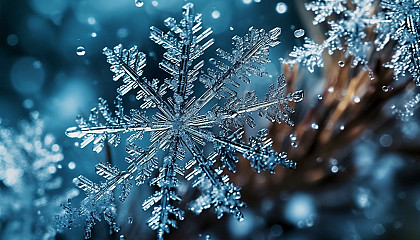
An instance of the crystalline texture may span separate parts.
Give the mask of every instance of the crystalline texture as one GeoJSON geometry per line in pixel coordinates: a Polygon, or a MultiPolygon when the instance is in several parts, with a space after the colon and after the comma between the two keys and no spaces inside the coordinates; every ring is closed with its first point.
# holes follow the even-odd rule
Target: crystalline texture
{"type": "Polygon", "coordinates": [[[394,48],[394,52],[390,63],[384,65],[394,69],[394,77],[404,76],[409,73],[418,87],[420,84],[420,16],[420,1],[416,0],[382,0],[380,4],[382,11],[378,18],[378,26],[376,29],[378,36],[374,43],[377,45],[377,50],[380,50],[393,39],[397,43],[394,48]]]}
{"type": "Polygon", "coordinates": [[[269,63],[269,48],[279,44],[280,27],[268,32],[251,27],[245,37],[233,36],[234,49],[230,52],[217,48],[216,53],[220,60],[214,60],[215,66],[203,73],[204,61],[198,59],[214,43],[214,39],[208,39],[212,32],[210,28],[202,29],[201,14],[193,14],[193,4],[189,3],[183,7],[183,19],[178,22],[173,18],[166,19],[165,24],[170,30],[166,33],[155,27],[150,28],[150,39],[166,49],[159,67],[170,76],[162,81],[157,79],[149,80],[142,77],[142,70],[146,64],[145,55],[135,47],[127,50],[118,45],[113,49],[105,48],[104,53],[114,75],[114,81],[123,82],[117,91],[116,110],[114,116],[109,110],[105,100],[99,99],[98,107],[92,109],[89,119],[77,118],[78,126],[69,128],[66,133],[70,137],[83,139],[80,146],[84,147],[91,143],[95,152],[101,151],[106,141],[113,145],[120,144],[120,134],[129,134],[126,148],[129,155],[126,160],[129,165],[124,172],[110,165],[101,163],[97,165],[97,173],[105,178],[105,183],[97,184],[80,175],[75,182],[87,195],[80,208],[75,209],[70,206],[65,206],[66,214],[60,218],[61,225],[67,227],[83,222],[86,227],[86,237],[90,237],[90,232],[95,220],[103,213],[110,212],[109,223],[114,226],[115,211],[110,211],[115,205],[112,193],[117,187],[121,189],[120,201],[124,201],[128,195],[132,186],[132,180],[137,185],[148,182],[158,188],[154,194],[143,202],[144,211],[153,207],[152,215],[147,224],[156,231],[159,239],[172,227],[176,227],[176,220],[184,219],[184,211],[175,206],[182,198],[175,193],[181,177],[192,182],[192,186],[198,188],[202,194],[194,201],[188,205],[190,210],[199,213],[213,206],[214,210],[219,218],[226,213],[233,214],[239,221],[243,218],[240,208],[245,205],[241,200],[240,188],[229,182],[229,178],[222,173],[225,168],[235,172],[239,154],[250,160],[252,167],[257,171],[267,170],[272,173],[277,165],[295,169],[296,164],[287,158],[285,153],[277,153],[273,150],[271,141],[264,130],[256,137],[251,137],[249,143],[245,143],[242,139],[244,125],[256,126],[251,112],[257,112],[271,121],[282,122],[293,125],[289,115],[294,112],[287,102],[300,102],[303,98],[302,90],[286,94],[286,84],[284,77],[280,77],[276,85],[272,85],[264,100],[259,100],[254,92],[247,92],[243,97],[239,97],[235,89],[243,82],[249,84],[251,76],[265,77],[267,72],[263,65],[269,63]],[[134,91],[141,104],[139,109],[133,109],[126,115],[122,106],[121,96],[134,91]],[[197,79],[205,85],[206,91],[199,97],[192,96],[194,83],[197,79]],[[203,114],[203,109],[214,98],[225,99],[224,104],[213,106],[209,112],[203,114]],[[145,149],[138,147],[135,142],[142,139],[145,133],[150,136],[150,145],[145,149]],[[215,151],[205,155],[202,147],[206,144],[212,144],[215,151]],[[145,111],[141,109],[156,108],[158,112],[150,118],[145,111]],[[157,155],[158,151],[164,151],[166,156],[159,162],[157,155]],[[185,159],[186,152],[191,153],[192,159],[185,159]],[[216,134],[211,130],[220,129],[220,134],[216,134]],[[152,177],[155,170],[159,172],[156,177],[152,177]]]}

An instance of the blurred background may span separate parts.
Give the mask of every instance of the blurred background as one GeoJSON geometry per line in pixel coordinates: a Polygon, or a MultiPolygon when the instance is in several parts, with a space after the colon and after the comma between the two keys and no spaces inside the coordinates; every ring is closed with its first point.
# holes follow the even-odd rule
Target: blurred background
{"type": "MultiPolygon", "coordinates": [[[[249,205],[243,211],[246,219],[241,223],[227,215],[218,221],[211,210],[197,216],[187,212],[187,218],[166,239],[206,239],[207,235],[214,239],[420,239],[420,142],[418,113],[407,121],[396,119],[391,113],[391,106],[409,98],[416,91],[409,81],[403,87],[384,92],[377,81],[392,81],[392,75],[380,65],[387,60],[387,54],[375,56],[371,64],[376,78],[373,82],[363,70],[337,66],[337,60],[350,61],[337,54],[331,57],[333,64],[326,64],[325,69],[310,73],[304,69],[283,67],[278,58],[286,57],[293,47],[302,45],[304,39],[294,34],[296,29],[305,29],[306,35],[316,38],[322,36],[325,29],[312,27],[312,13],[304,11],[304,1],[244,0],[193,0],[196,12],[203,13],[203,26],[213,28],[216,44],[207,51],[206,59],[213,57],[215,48],[231,49],[231,38],[235,35],[243,36],[251,26],[268,30],[278,26],[282,28],[281,45],[271,50],[272,63],[267,66],[271,76],[261,81],[254,81],[243,90],[255,89],[262,96],[280,73],[285,73],[290,89],[305,89],[305,100],[296,106],[297,111],[293,116],[297,127],[278,126],[262,121],[257,124],[269,128],[278,151],[287,151],[291,159],[299,162],[296,170],[279,169],[275,175],[253,173],[246,160],[240,161],[238,172],[231,180],[242,189],[243,200],[249,205]],[[346,100],[355,78],[358,82],[351,102],[346,100]]],[[[62,151],[63,159],[55,174],[62,179],[61,190],[73,189],[72,179],[81,174],[97,182],[101,179],[94,173],[94,166],[99,162],[108,161],[105,151],[97,154],[87,149],[75,148],[75,140],[66,137],[64,133],[67,127],[74,126],[76,116],[88,116],[92,107],[96,106],[98,96],[113,102],[119,83],[112,82],[112,74],[101,50],[105,47],[112,47],[120,43],[127,48],[136,45],[148,56],[145,77],[162,79],[167,76],[158,67],[163,51],[148,39],[150,25],[164,29],[163,20],[170,16],[180,20],[182,6],[186,2],[179,0],[145,0],[138,8],[133,0],[1,0],[0,5],[0,117],[3,127],[18,128],[20,121],[30,119],[31,112],[37,111],[44,122],[43,131],[52,135],[62,151]]],[[[102,221],[95,226],[91,239],[120,239],[122,234],[127,239],[154,239],[156,234],[145,225],[150,213],[141,211],[141,203],[153,191],[146,185],[136,187],[124,204],[118,202],[118,221],[121,226],[121,233],[109,235],[107,225],[102,221]]],[[[2,214],[0,210],[0,239],[36,239],[30,229],[18,235],[9,224],[19,218],[16,214],[2,214]]],[[[109,150],[113,163],[124,168],[125,149],[122,145],[109,150]]],[[[60,232],[55,239],[84,239],[81,227],[60,232]]],[[[126,101],[126,108],[138,106],[133,96],[126,101]]],[[[84,197],[82,192],[71,201],[76,207],[84,197]]],[[[48,203],[53,208],[60,208],[58,200],[48,203]]],[[[25,201],[22,195],[9,201],[25,201]]],[[[0,198],[6,199],[6,192],[1,192],[0,198]]],[[[0,188],[8,188],[7,184],[0,184],[0,188]]],[[[55,224],[52,219],[44,224],[55,224]]],[[[186,200],[193,194],[186,193],[186,200]]],[[[248,128],[247,134],[254,134],[248,128]]],[[[58,190],[49,194],[59,194],[58,190]]]]}

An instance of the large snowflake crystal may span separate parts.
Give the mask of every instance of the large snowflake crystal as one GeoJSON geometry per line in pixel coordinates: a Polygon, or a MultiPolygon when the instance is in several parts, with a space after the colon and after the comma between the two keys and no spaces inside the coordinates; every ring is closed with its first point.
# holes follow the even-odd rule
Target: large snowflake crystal
{"type": "Polygon", "coordinates": [[[413,79],[417,86],[420,86],[420,0],[382,0],[380,4],[383,12],[380,15],[380,20],[376,29],[379,34],[375,41],[380,51],[390,40],[394,40],[396,44],[392,58],[390,63],[386,64],[387,67],[393,68],[395,77],[404,76],[408,73],[413,77],[413,79]]]}
{"type": "Polygon", "coordinates": [[[76,189],[65,191],[58,190],[62,187],[62,180],[56,173],[60,167],[60,163],[63,159],[63,155],[59,146],[55,142],[54,137],[50,134],[45,134],[43,121],[38,118],[38,114],[33,112],[31,122],[21,122],[19,131],[0,124],[0,234],[0,238],[13,240],[22,239],[46,240],[55,239],[56,232],[56,228],[54,224],[54,216],[60,212],[59,203],[70,197],[75,197],[78,193],[76,189]]]}
{"type": "Polygon", "coordinates": [[[235,88],[242,82],[249,83],[251,76],[265,77],[268,72],[261,66],[269,63],[269,48],[279,44],[280,27],[268,32],[252,28],[244,37],[233,36],[233,49],[230,53],[220,49],[215,50],[221,61],[211,59],[215,66],[203,73],[204,60],[199,60],[206,50],[214,43],[214,39],[206,40],[213,31],[209,28],[202,31],[202,16],[193,14],[193,6],[190,2],[183,7],[183,19],[179,22],[172,18],[165,19],[165,24],[170,30],[166,33],[155,27],[151,27],[150,39],[166,49],[159,67],[170,75],[162,81],[155,79],[149,80],[141,76],[146,62],[146,55],[134,47],[126,50],[120,44],[113,49],[104,48],[104,52],[114,74],[113,81],[123,81],[118,90],[115,115],[111,113],[105,100],[100,99],[98,107],[93,108],[89,119],[78,118],[78,126],[69,128],[66,133],[70,137],[83,139],[79,146],[84,147],[93,142],[93,151],[100,152],[106,142],[117,146],[120,142],[120,134],[128,134],[126,150],[129,155],[126,159],[129,166],[121,172],[117,167],[101,163],[96,166],[97,173],[105,178],[105,182],[97,184],[80,175],[74,182],[86,192],[87,196],[83,201],[80,208],[74,209],[70,205],[65,206],[66,214],[60,218],[61,225],[67,227],[80,223],[86,225],[86,237],[90,236],[91,228],[102,213],[113,230],[119,230],[114,221],[116,213],[113,191],[117,188],[121,189],[120,200],[124,201],[129,194],[133,182],[137,185],[147,182],[159,189],[143,203],[144,211],[154,206],[148,225],[157,232],[158,238],[162,239],[164,233],[168,233],[170,227],[176,227],[176,220],[184,219],[184,212],[175,205],[182,198],[175,192],[182,177],[200,190],[201,194],[197,199],[188,205],[190,210],[199,213],[208,208],[213,207],[219,218],[225,213],[233,214],[239,221],[243,218],[239,208],[245,205],[241,200],[240,188],[229,182],[228,176],[223,174],[225,168],[235,172],[239,154],[250,160],[252,167],[258,172],[266,170],[272,173],[277,165],[294,169],[296,164],[287,158],[286,153],[276,153],[272,147],[272,140],[267,138],[267,130],[260,130],[256,137],[251,137],[247,142],[243,140],[243,129],[245,124],[254,128],[255,124],[252,113],[257,112],[271,121],[284,122],[294,125],[288,115],[294,111],[287,102],[300,102],[303,98],[303,90],[286,94],[286,83],[283,76],[279,77],[277,82],[270,87],[268,92],[263,100],[259,100],[254,91],[245,93],[244,97],[238,97],[235,88]],[[136,99],[142,102],[139,109],[131,109],[129,114],[124,113],[122,96],[136,90],[136,99]],[[207,89],[200,97],[192,97],[195,80],[200,80],[207,89]],[[145,150],[135,143],[142,139],[146,132],[150,137],[150,145],[145,150]],[[214,151],[205,155],[203,146],[208,143],[214,147],[214,151]],[[155,108],[157,112],[150,118],[143,109],[155,108]],[[213,104],[215,99],[226,99],[222,105],[213,104]],[[162,159],[158,159],[157,155],[160,150],[167,155],[162,159]],[[157,177],[152,178],[156,169],[158,172],[157,177]],[[211,102],[212,106],[210,111],[208,106],[211,102]]]}

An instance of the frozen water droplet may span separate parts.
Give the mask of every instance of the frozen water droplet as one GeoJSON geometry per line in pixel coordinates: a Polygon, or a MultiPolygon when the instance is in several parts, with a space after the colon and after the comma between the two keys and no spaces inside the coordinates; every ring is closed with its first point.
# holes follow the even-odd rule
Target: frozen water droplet
{"type": "Polygon", "coordinates": [[[141,7],[145,4],[144,3],[142,0],[135,0],[135,6],[140,8],[141,7]]]}
{"type": "Polygon", "coordinates": [[[316,130],[320,127],[315,123],[312,123],[311,126],[312,129],[316,130]]]}
{"type": "Polygon", "coordinates": [[[132,224],[133,222],[133,218],[132,217],[128,217],[127,222],[128,224],[132,224]]]}
{"type": "Polygon", "coordinates": [[[370,68],[369,70],[369,74],[370,80],[374,80],[374,77],[373,72],[370,68]]]}
{"type": "Polygon", "coordinates": [[[292,133],[292,134],[289,135],[290,140],[292,141],[296,141],[297,139],[296,135],[292,133]]]}
{"type": "Polygon", "coordinates": [[[216,64],[216,59],[212,58],[210,58],[209,60],[209,64],[210,63],[214,65],[216,64]]]}
{"type": "Polygon", "coordinates": [[[359,103],[361,99],[359,98],[361,97],[355,96],[354,95],[353,100],[355,103],[359,103]]]}
{"type": "Polygon", "coordinates": [[[392,91],[393,89],[393,87],[391,86],[382,86],[382,90],[385,92],[392,91]]]}
{"type": "Polygon", "coordinates": [[[303,29],[299,29],[294,31],[294,35],[296,38],[300,38],[300,37],[304,36],[305,32],[303,29]]]}
{"type": "Polygon", "coordinates": [[[278,13],[281,14],[285,14],[283,13],[287,12],[287,8],[288,8],[286,4],[283,2],[279,2],[278,4],[277,2],[276,8],[275,8],[278,13]]]}
{"type": "Polygon", "coordinates": [[[78,56],[82,56],[85,55],[85,48],[83,46],[79,46],[78,48],[77,46],[77,51],[76,52],[78,56]]]}
{"type": "Polygon", "coordinates": [[[345,65],[344,61],[339,61],[338,64],[340,67],[344,67],[345,65]]]}

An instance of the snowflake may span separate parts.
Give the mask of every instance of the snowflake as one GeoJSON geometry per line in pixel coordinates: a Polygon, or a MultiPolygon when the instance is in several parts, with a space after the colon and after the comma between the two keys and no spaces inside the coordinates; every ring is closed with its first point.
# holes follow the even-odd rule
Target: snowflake
{"type": "Polygon", "coordinates": [[[120,44],[113,49],[105,48],[104,53],[114,75],[113,80],[123,82],[117,91],[115,116],[109,109],[106,101],[100,98],[98,107],[93,108],[89,119],[77,118],[78,126],[69,128],[66,133],[70,137],[83,139],[80,144],[82,148],[93,142],[94,152],[100,152],[107,142],[115,146],[120,143],[120,134],[128,133],[126,150],[129,155],[125,161],[130,165],[123,171],[109,164],[99,163],[96,167],[96,172],[105,178],[105,182],[97,184],[82,176],[73,181],[86,192],[86,197],[82,202],[80,208],[73,209],[70,204],[64,206],[66,214],[58,219],[62,227],[70,227],[78,224],[85,224],[85,237],[89,239],[95,219],[100,220],[102,214],[111,227],[111,232],[120,230],[115,222],[116,214],[116,206],[113,191],[117,188],[121,189],[120,200],[125,201],[132,187],[132,180],[137,185],[147,182],[159,189],[142,204],[144,210],[154,207],[148,223],[149,227],[156,231],[159,239],[172,227],[176,227],[177,220],[183,220],[185,212],[174,205],[182,199],[176,192],[181,177],[191,182],[202,193],[197,199],[188,205],[190,210],[198,214],[204,210],[213,207],[219,219],[226,213],[232,214],[240,221],[243,217],[239,209],[245,205],[241,200],[240,188],[229,182],[228,176],[222,174],[225,168],[235,173],[239,153],[250,161],[252,167],[258,172],[266,170],[272,173],[277,165],[294,169],[297,164],[287,158],[287,153],[276,153],[272,147],[272,140],[267,138],[268,130],[261,129],[256,137],[250,137],[248,143],[243,140],[244,126],[256,127],[253,117],[254,111],[273,122],[284,122],[293,126],[289,114],[294,112],[287,102],[300,102],[303,98],[303,90],[286,94],[286,84],[284,76],[279,77],[276,84],[271,85],[263,100],[259,100],[254,90],[239,98],[235,89],[241,82],[250,83],[250,76],[265,77],[268,73],[262,65],[269,63],[269,48],[279,44],[280,27],[268,32],[252,28],[244,37],[234,36],[232,53],[217,48],[216,53],[222,60],[211,59],[215,67],[203,72],[204,60],[197,60],[214,43],[214,39],[206,40],[212,32],[211,27],[202,31],[202,15],[193,13],[193,4],[189,3],[183,7],[183,18],[178,24],[174,18],[168,18],[163,22],[170,30],[166,33],[155,27],[151,26],[150,39],[166,49],[159,67],[170,75],[162,81],[156,79],[148,80],[142,76],[146,61],[146,55],[138,50],[136,46],[126,50],[120,44]],[[143,100],[139,109],[131,109],[129,116],[124,113],[122,96],[137,89],[136,100],[143,100]],[[201,81],[207,89],[199,98],[192,96],[195,80],[201,81]],[[145,150],[135,143],[142,139],[145,133],[150,134],[150,145],[145,150]],[[214,150],[205,156],[203,146],[207,144],[213,145],[214,150]],[[157,112],[150,118],[147,112],[140,109],[155,108],[157,112]],[[214,99],[224,99],[224,105],[213,104],[214,99]],[[159,160],[157,155],[162,150],[166,156],[159,160]],[[192,159],[187,162],[186,153],[190,154],[192,159]],[[152,178],[153,172],[158,169],[157,177],[152,178]]]}
{"type": "Polygon", "coordinates": [[[416,85],[420,87],[420,36],[419,32],[420,22],[420,1],[416,0],[383,0],[380,4],[383,12],[381,13],[376,30],[379,33],[374,43],[378,46],[376,50],[380,50],[393,39],[396,43],[393,55],[390,63],[385,64],[386,67],[393,68],[395,77],[403,76],[407,73],[411,74],[416,85]]]}
{"type": "Polygon", "coordinates": [[[364,65],[368,63],[367,58],[369,51],[372,47],[372,43],[366,40],[367,36],[365,30],[373,25],[375,21],[372,15],[373,0],[353,0],[351,5],[346,8],[347,0],[316,0],[305,5],[307,9],[313,11],[316,15],[313,21],[314,25],[324,22],[326,18],[335,15],[339,15],[336,21],[331,20],[327,22],[330,30],[327,33],[327,38],[322,44],[318,44],[309,38],[305,38],[305,44],[299,48],[295,46],[293,50],[289,55],[292,59],[281,59],[284,63],[292,65],[298,63],[302,63],[312,73],[315,66],[320,67],[324,66],[322,54],[325,48],[331,56],[336,50],[344,51],[345,57],[353,57],[353,66],[360,64],[364,65]]]}
{"type": "Polygon", "coordinates": [[[420,85],[420,37],[419,33],[420,13],[420,1],[416,0],[384,0],[380,1],[370,0],[353,0],[348,2],[347,0],[316,0],[305,5],[307,9],[315,12],[315,17],[313,21],[314,25],[325,22],[327,18],[336,18],[336,20],[327,21],[330,29],[327,33],[327,38],[322,44],[318,44],[306,37],[305,42],[300,48],[295,46],[293,50],[289,55],[291,59],[280,59],[285,63],[292,65],[297,63],[301,63],[308,68],[309,72],[313,72],[315,66],[320,67],[324,66],[322,55],[323,50],[327,49],[330,55],[337,51],[344,51],[346,57],[353,57],[353,65],[361,64],[366,65],[368,61],[367,57],[370,51],[381,51],[391,40],[396,42],[391,61],[383,66],[394,69],[394,75],[396,79],[409,73],[413,78],[416,85],[420,85]],[[372,43],[367,38],[366,32],[371,27],[377,35],[372,43]],[[375,14],[375,8],[379,1],[380,11],[375,14]]]}
{"type": "Polygon", "coordinates": [[[20,122],[20,132],[0,124],[0,221],[2,228],[0,235],[0,239],[55,239],[56,232],[56,228],[54,224],[54,216],[61,211],[59,207],[53,208],[67,198],[76,196],[79,192],[74,189],[65,192],[63,196],[57,192],[62,186],[62,179],[56,176],[57,169],[63,158],[60,147],[56,144],[52,135],[44,133],[44,123],[38,118],[38,114],[33,112],[31,122],[20,122]]]}

